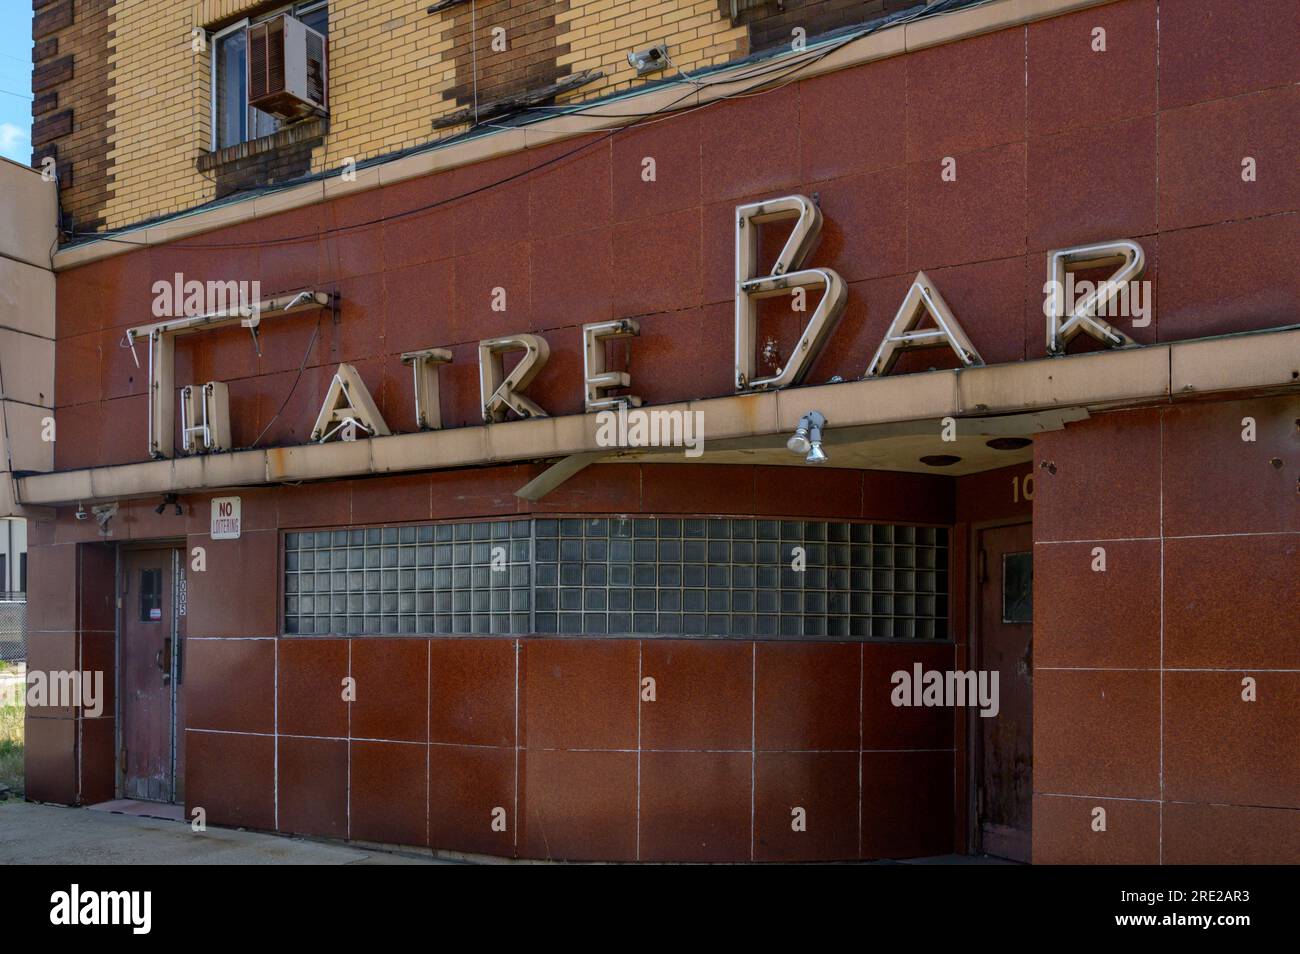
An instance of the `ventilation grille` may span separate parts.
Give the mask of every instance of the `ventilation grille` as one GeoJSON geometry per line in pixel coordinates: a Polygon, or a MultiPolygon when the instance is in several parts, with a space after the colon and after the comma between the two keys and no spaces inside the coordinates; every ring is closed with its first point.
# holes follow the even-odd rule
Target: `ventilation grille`
{"type": "Polygon", "coordinates": [[[249,100],[253,101],[285,91],[284,23],[280,17],[270,21],[250,27],[248,32],[249,100]]]}
{"type": "Polygon", "coordinates": [[[326,89],[324,59],[325,55],[323,37],[314,31],[307,31],[306,36],[306,74],[308,98],[316,103],[322,104],[326,102],[325,93],[326,89]]]}

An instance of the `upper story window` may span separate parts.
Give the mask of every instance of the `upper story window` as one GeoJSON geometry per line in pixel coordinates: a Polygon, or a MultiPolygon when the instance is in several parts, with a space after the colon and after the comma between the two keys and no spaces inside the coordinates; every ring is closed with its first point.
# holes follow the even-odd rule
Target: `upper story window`
{"type": "MultiPolygon", "coordinates": [[[[322,37],[328,36],[328,0],[309,0],[279,8],[254,18],[247,18],[227,26],[214,35],[212,47],[212,107],[213,149],[220,149],[272,134],[286,121],[267,110],[278,108],[268,105],[265,111],[250,104],[250,35],[252,39],[253,75],[270,66],[278,81],[292,86],[300,82],[310,95],[324,98],[324,50],[314,51],[309,37],[305,67],[301,72],[295,71],[292,54],[268,65],[265,61],[265,39],[256,28],[260,25],[278,25],[277,18],[287,14],[322,37]]],[[[292,42],[292,38],[274,37],[275,42],[292,42]]]]}

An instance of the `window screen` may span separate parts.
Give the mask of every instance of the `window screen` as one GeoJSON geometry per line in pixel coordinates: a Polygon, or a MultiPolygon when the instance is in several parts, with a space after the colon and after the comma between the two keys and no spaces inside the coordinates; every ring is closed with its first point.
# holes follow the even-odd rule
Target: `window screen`
{"type": "Polygon", "coordinates": [[[527,519],[290,533],[285,538],[285,632],[291,634],[608,635],[797,638],[948,638],[948,533],[946,528],[730,518],[598,517],[527,519]]]}

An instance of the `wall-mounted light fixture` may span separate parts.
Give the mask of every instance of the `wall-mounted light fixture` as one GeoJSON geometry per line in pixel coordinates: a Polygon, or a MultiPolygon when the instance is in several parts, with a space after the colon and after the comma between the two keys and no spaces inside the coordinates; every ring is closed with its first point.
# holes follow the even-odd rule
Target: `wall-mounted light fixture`
{"type": "Polygon", "coordinates": [[[177,493],[167,493],[163,495],[162,501],[155,509],[155,513],[161,515],[169,505],[175,507],[175,515],[179,516],[183,515],[183,509],[179,502],[177,493]]]}
{"type": "Polygon", "coordinates": [[[824,463],[829,459],[822,449],[823,429],[826,425],[826,418],[818,411],[814,410],[801,417],[794,433],[787,443],[787,447],[792,453],[805,455],[805,461],[814,464],[824,463]]]}

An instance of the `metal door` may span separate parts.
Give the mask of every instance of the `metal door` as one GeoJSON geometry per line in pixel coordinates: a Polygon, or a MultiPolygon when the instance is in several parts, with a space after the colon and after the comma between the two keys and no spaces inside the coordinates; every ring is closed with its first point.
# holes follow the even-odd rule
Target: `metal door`
{"type": "Polygon", "coordinates": [[[120,755],[122,797],[170,803],[175,798],[176,734],[176,670],[179,654],[177,583],[180,551],[174,548],[121,551],[119,587],[119,642],[120,755]]]}
{"type": "Polygon", "coordinates": [[[977,829],[981,852],[1022,862],[1030,861],[1032,790],[1032,532],[1030,523],[982,530],[979,540],[979,610],[976,648],[978,669],[999,672],[999,713],[991,718],[973,717],[978,759],[975,773],[977,829]]]}

